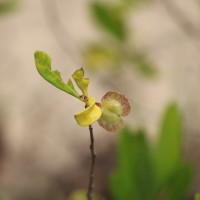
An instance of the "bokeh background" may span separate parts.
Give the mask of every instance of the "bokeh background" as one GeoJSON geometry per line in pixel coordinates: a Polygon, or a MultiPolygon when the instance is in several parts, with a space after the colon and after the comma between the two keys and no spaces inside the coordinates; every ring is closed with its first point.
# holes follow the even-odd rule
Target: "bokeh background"
{"type": "MultiPolygon", "coordinates": [[[[99,100],[108,91],[120,91],[128,96],[132,105],[132,111],[125,121],[128,126],[132,128],[145,127],[148,131],[148,137],[151,142],[156,138],[159,120],[166,104],[171,101],[177,101],[183,115],[185,140],[184,147],[184,156],[196,165],[197,173],[191,193],[198,192],[200,183],[200,164],[199,160],[200,150],[200,94],[199,90],[200,80],[200,2],[196,0],[115,0],[106,2],[113,10],[113,14],[93,4],[96,1],[82,0],[71,1],[55,0],[0,0],[0,196],[3,200],[42,199],[65,199],[74,189],[86,189],[89,170],[89,133],[88,128],[78,127],[72,115],[83,109],[83,105],[72,97],[53,87],[41,78],[36,70],[33,55],[36,50],[43,50],[52,56],[52,68],[60,70],[64,81],[78,68],[84,67],[86,74],[90,79],[89,94],[99,100]],[[112,16],[108,22],[104,18],[112,16]],[[107,22],[102,26],[102,21],[107,22]],[[116,26],[111,24],[116,22],[116,26]]],[[[97,170],[97,181],[96,189],[99,193],[106,194],[107,175],[115,163],[115,150],[116,134],[112,134],[103,129],[96,123],[94,127],[96,147],[98,153],[97,170]]]]}

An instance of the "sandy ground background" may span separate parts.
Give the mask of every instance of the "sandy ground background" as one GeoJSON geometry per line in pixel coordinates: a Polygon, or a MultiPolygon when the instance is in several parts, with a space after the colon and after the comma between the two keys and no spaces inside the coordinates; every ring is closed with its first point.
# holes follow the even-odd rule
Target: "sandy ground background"
{"type": "MultiPolygon", "coordinates": [[[[2,131],[0,136],[4,146],[6,155],[2,165],[0,185],[4,188],[5,198],[9,199],[10,185],[13,192],[21,188],[32,187],[39,188],[38,182],[40,178],[40,187],[46,184],[46,179],[40,176],[44,171],[46,175],[57,173],[62,170],[76,166],[79,162],[79,157],[88,153],[89,138],[88,129],[77,126],[72,116],[84,107],[76,100],[53,87],[42,79],[38,74],[35,68],[33,56],[35,50],[43,50],[52,56],[52,67],[60,70],[65,80],[78,68],[82,65],[80,50],[86,42],[98,37],[97,31],[88,14],[88,5],[89,1],[83,0],[70,1],[20,0],[18,9],[11,13],[0,16],[0,122],[2,131]],[[68,44],[65,50],[59,42],[52,30],[52,21],[47,19],[51,14],[53,19],[55,13],[47,13],[54,6],[66,35],[59,35],[63,42],[68,44]]],[[[134,129],[144,124],[149,132],[149,136],[155,137],[158,121],[166,104],[172,100],[178,101],[184,115],[184,124],[187,137],[186,150],[186,155],[192,155],[198,164],[200,137],[200,95],[199,91],[200,79],[200,26],[200,6],[196,0],[171,0],[182,16],[174,15],[172,9],[161,0],[158,0],[137,10],[130,18],[130,25],[134,30],[134,40],[139,48],[145,51],[155,64],[159,71],[159,76],[154,80],[149,80],[141,77],[132,70],[124,68],[123,75],[116,79],[115,77],[109,78],[109,74],[102,72],[94,74],[86,70],[86,75],[91,79],[90,94],[100,100],[103,95],[109,90],[119,90],[130,98],[132,105],[132,112],[126,119],[127,124],[134,129]],[[189,21],[189,25],[181,24],[184,19],[182,15],[189,21]]],[[[116,140],[115,134],[109,134],[96,124],[94,125],[97,148],[100,149],[116,140]]],[[[55,28],[59,30],[60,26],[55,23],[55,28]]]]}

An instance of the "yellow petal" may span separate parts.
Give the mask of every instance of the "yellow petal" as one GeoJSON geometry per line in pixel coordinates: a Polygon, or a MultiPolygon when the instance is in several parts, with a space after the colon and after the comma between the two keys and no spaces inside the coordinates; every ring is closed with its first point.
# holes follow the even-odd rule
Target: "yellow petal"
{"type": "Polygon", "coordinates": [[[85,96],[88,96],[88,91],[89,79],[84,77],[84,71],[81,67],[81,69],[75,71],[72,76],[77,85],[82,92],[85,96]]]}
{"type": "Polygon", "coordinates": [[[85,110],[79,113],[78,113],[75,115],[74,116],[77,122],[80,126],[88,126],[95,122],[96,121],[100,118],[102,113],[100,107],[95,104],[95,99],[93,98],[89,98],[87,105],[88,106],[90,106],[85,109],[85,110]]]}

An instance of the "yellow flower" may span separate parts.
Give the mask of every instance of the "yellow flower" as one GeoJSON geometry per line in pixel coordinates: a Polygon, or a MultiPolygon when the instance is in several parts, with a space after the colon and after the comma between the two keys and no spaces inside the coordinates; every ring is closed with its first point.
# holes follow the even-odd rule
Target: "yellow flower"
{"type": "Polygon", "coordinates": [[[98,120],[99,125],[103,127],[105,129],[111,132],[115,132],[118,131],[123,128],[124,124],[123,120],[122,120],[121,116],[126,116],[129,112],[131,107],[129,102],[127,98],[122,94],[115,92],[108,92],[104,95],[102,99],[101,104],[97,103],[93,97],[91,98],[88,97],[88,92],[89,79],[85,78],[83,69],[82,68],[80,69],[75,71],[73,75],[72,76],[80,89],[83,93],[83,101],[84,101],[86,105],[86,109],[83,111],[78,113],[74,116],[77,122],[80,126],[88,126],[92,124],[98,120]]]}
{"type": "Polygon", "coordinates": [[[41,51],[35,51],[35,59],[36,67],[39,73],[43,78],[56,87],[65,92],[71,95],[85,103],[85,110],[82,111],[74,115],[77,122],[80,126],[88,126],[92,124],[98,120],[99,125],[109,131],[114,132],[120,130],[123,126],[123,121],[121,116],[127,116],[130,110],[130,105],[127,98],[123,95],[115,92],[108,92],[103,96],[101,104],[96,102],[95,98],[91,97],[88,97],[88,93],[89,79],[84,77],[84,72],[83,68],[77,70],[72,74],[72,78],[73,78],[76,84],[81,91],[83,95],[79,95],[75,88],[71,79],[69,79],[67,83],[64,82],[59,71],[57,70],[53,71],[51,68],[51,57],[45,53],[41,51]]]}

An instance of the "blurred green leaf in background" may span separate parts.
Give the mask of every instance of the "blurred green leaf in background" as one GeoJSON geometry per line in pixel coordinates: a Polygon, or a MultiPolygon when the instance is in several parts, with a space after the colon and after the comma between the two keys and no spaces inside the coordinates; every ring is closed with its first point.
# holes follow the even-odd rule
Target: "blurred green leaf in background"
{"type": "Polygon", "coordinates": [[[17,2],[17,0],[0,0],[0,14],[2,14],[12,11],[16,8],[17,2]]]}
{"type": "Polygon", "coordinates": [[[115,4],[104,3],[99,1],[93,1],[91,4],[91,11],[93,15],[94,18],[98,24],[102,26],[102,28],[109,32],[115,37],[119,40],[123,41],[126,39],[127,35],[125,20],[121,7],[115,4]]]}
{"type": "Polygon", "coordinates": [[[136,9],[139,5],[149,3],[153,0],[122,0],[123,3],[127,4],[127,6],[131,6],[135,8],[136,6],[136,9]]]}
{"type": "Polygon", "coordinates": [[[84,66],[87,66],[94,71],[94,70],[110,68],[111,67],[116,70],[123,66],[124,67],[130,67],[134,69],[141,74],[147,77],[153,77],[156,73],[156,69],[149,58],[147,58],[147,55],[142,52],[138,49],[134,43],[134,32],[133,28],[129,24],[130,18],[130,14],[134,13],[134,8],[139,8],[139,5],[144,4],[152,0],[130,0],[106,2],[102,1],[95,0],[90,3],[90,10],[92,18],[98,27],[100,27],[100,37],[99,41],[92,41],[88,44],[86,46],[83,51],[84,66]]]}
{"type": "MultiPolygon", "coordinates": [[[[77,190],[73,192],[67,199],[68,200],[87,200],[87,196],[85,191],[83,190],[77,190]]],[[[95,195],[93,199],[94,200],[100,200],[100,198],[95,195]]]]}
{"type": "Polygon", "coordinates": [[[85,66],[87,66],[93,71],[100,69],[101,68],[103,69],[114,68],[120,65],[121,59],[119,52],[116,48],[114,48],[110,45],[104,44],[92,43],[87,47],[86,47],[84,55],[85,61],[86,62],[85,66]]]}
{"type": "Polygon", "coordinates": [[[195,200],[200,200],[200,193],[197,193],[195,196],[195,200]]]}
{"type": "Polygon", "coordinates": [[[70,196],[68,199],[69,200],[87,200],[86,192],[81,190],[76,190],[78,191],[74,191],[70,196]]]}
{"type": "Polygon", "coordinates": [[[154,146],[150,145],[146,137],[146,133],[144,130],[132,131],[126,128],[119,134],[118,151],[118,166],[111,176],[110,187],[115,200],[135,199],[140,200],[153,200],[157,199],[172,200],[182,200],[186,199],[193,177],[193,170],[189,163],[188,163],[182,159],[182,142],[181,115],[176,104],[172,103],[167,107],[161,123],[158,140],[154,146]]]}
{"type": "Polygon", "coordinates": [[[182,146],[182,137],[181,122],[181,118],[180,114],[176,105],[172,104],[168,108],[161,123],[160,129],[158,137],[159,137],[155,147],[154,153],[153,153],[156,171],[157,171],[158,179],[158,184],[165,182],[169,175],[170,174],[177,168],[180,163],[182,146]]]}
{"type": "Polygon", "coordinates": [[[155,76],[157,73],[157,71],[154,65],[153,64],[144,53],[142,53],[136,50],[132,50],[131,55],[130,55],[128,60],[133,66],[136,70],[147,77],[155,77],[155,76]]]}
{"type": "Polygon", "coordinates": [[[120,133],[120,137],[118,145],[118,168],[113,174],[111,178],[111,191],[115,200],[134,199],[140,200],[141,199],[151,199],[150,197],[154,188],[155,183],[154,177],[153,164],[151,160],[150,151],[147,141],[145,137],[145,133],[142,129],[133,133],[129,129],[125,129],[120,133]]]}

